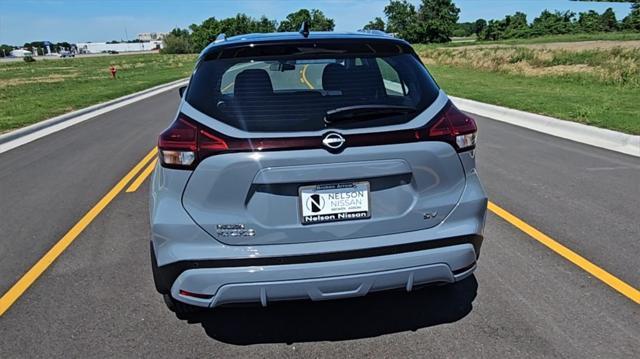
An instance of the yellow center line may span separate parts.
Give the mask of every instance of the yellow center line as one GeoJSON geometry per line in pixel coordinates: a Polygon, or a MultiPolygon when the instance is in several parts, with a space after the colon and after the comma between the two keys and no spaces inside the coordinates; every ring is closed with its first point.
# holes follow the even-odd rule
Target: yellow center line
{"type": "Polygon", "coordinates": [[[314,87],[309,81],[306,76],[306,71],[308,67],[308,63],[307,65],[304,65],[301,71],[301,80],[306,84],[309,89],[314,89],[314,87]]]}
{"type": "Polygon", "coordinates": [[[221,92],[224,92],[234,85],[235,82],[233,81],[227,85],[223,88],[222,88],[221,92]]]}
{"type": "Polygon", "coordinates": [[[150,174],[151,174],[155,167],[157,162],[157,158],[156,158],[147,166],[131,184],[126,190],[127,193],[134,192],[135,192],[150,174]]]}
{"type": "Polygon", "coordinates": [[[122,190],[129,182],[157,153],[157,148],[154,148],[137,164],[103,197],[42,257],[0,298],[0,318],[12,305],[45,271],[102,211],[122,190]]]}
{"type": "Polygon", "coordinates": [[[519,218],[493,203],[489,201],[488,209],[495,214],[558,254],[611,287],[636,303],[640,305],[640,291],[599,267],[573,251],[523,221],[519,218]]]}

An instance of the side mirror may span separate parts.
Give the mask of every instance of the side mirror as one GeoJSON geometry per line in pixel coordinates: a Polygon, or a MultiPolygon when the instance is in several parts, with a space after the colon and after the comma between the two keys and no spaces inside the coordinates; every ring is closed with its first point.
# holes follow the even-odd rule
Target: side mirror
{"type": "Polygon", "coordinates": [[[179,94],[181,98],[183,97],[184,93],[187,88],[187,86],[183,86],[179,88],[179,94]]]}

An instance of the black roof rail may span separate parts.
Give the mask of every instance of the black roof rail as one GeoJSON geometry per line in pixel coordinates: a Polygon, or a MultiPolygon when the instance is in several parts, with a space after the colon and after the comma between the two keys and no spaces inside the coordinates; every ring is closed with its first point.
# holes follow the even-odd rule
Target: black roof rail
{"type": "Polygon", "coordinates": [[[299,33],[303,35],[306,39],[309,35],[309,25],[307,21],[303,21],[303,22],[300,28],[299,33]]]}

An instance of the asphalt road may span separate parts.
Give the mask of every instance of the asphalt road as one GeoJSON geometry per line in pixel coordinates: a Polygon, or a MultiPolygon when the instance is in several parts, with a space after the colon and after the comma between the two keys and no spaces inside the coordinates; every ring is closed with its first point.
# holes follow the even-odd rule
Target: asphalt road
{"type": "MultiPolygon", "coordinates": [[[[382,293],[356,299],[316,303],[310,302],[278,303],[267,308],[231,308],[218,310],[189,322],[179,320],[169,311],[153,288],[148,255],[148,180],[135,193],[120,192],[60,256],[0,318],[0,358],[25,357],[317,357],[374,356],[395,357],[591,357],[624,358],[640,357],[640,306],[492,213],[488,216],[483,249],[476,275],[456,285],[423,289],[409,294],[401,292],[382,293]]],[[[635,288],[640,287],[640,159],[564,140],[478,117],[480,145],[477,152],[480,174],[492,201],[635,288]]],[[[0,296],[6,291],[154,146],[157,134],[172,120],[179,97],[176,90],[110,112],[0,155],[0,296]]]]}

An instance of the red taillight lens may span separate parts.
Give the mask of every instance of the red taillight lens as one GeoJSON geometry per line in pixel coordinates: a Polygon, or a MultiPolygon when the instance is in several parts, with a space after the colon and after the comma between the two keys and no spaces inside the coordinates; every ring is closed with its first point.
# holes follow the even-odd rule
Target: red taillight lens
{"type": "Polygon", "coordinates": [[[209,133],[194,122],[186,117],[181,115],[174,123],[159,136],[158,146],[161,163],[164,167],[186,169],[192,168],[196,164],[198,160],[211,154],[220,152],[228,149],[226,142],[221,138],[209,133]]]}
{"type": "Polygon", "coordinates": [[[477,126],[474,120],[456,108],[453,104],[449,104],[438,120],[428,129],[428,136],[433,139],[441,139],[450,143],[460,150],[469,150],[474,148],[476,143],[477,126]]]}

